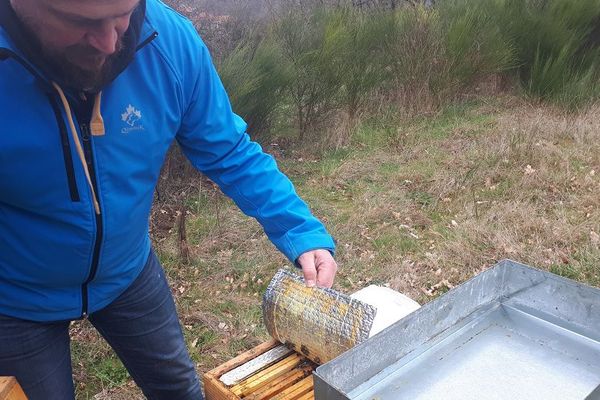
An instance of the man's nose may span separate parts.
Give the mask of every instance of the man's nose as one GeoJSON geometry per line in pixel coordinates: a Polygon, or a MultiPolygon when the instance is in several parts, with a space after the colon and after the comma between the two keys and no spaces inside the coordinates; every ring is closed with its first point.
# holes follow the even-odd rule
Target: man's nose
{"type": "Polygon", "coordinates": [[[106,55],[110,55],[116,52],[118,39],[118,32],[115,24],[108,21],[99,25],[92,30],[88,32],[88,43],[100,52],[106,55]]]}

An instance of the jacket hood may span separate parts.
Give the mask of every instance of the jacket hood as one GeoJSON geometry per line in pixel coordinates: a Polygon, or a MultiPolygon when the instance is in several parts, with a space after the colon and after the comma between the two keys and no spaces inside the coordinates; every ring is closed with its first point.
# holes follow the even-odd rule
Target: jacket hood
{"type": "MultiPolygon", "coordinates": [[[[80,91],[83,88],[74,88],[44,59],[39,42],[25,26],[16,14],[10,4],[10,0],[0,0],[0,25],[7,34],[15,49],[47,79],[57,82],[60,86],[80,91]]],[[[146,0],[141,0],[139,5],[132,14],[129,27],[123,37],[123,49],[120,51],[100,85],[91,91],[95,92],[99,91],[104,87],[112,82],[133,60],[141,37],[146,11],[146,0]]],[[[7,58],[7,54],[0,51],[0,61],[7,58]]],[[[0,40],[0,48],[4,44],[0,40]]]]}

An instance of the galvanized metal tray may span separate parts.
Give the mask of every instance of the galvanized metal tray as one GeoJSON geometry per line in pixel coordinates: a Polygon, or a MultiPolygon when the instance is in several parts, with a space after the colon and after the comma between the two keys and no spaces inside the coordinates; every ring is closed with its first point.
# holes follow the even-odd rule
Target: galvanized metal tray
{"type": "Polygon", "coordinates": [[[317,400],[355,399],[359,400],[444,399],[497,399],[592,400],[600,397],[600,290],[511,261],[505,260],[415,311],[377,335],[317,369],[315,376],[315,394],[317,400]]]}

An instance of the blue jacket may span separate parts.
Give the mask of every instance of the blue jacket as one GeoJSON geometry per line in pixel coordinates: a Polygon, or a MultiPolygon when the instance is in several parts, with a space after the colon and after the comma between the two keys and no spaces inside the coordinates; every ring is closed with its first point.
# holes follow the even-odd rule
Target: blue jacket
{"type": "Polygon", "coordinates": [[[157,0],[148,0],[136,29],[129,37],[135,39],[132,55],[103,88],[99,111],[103,119],[104,133],[90,127],[91,110],[85,111],[74,90],[65,90],[66,106],[62,101],[47,72],[22,49],[11,27],[5,0],[4,4],[0,34],[0,314],[38,321],[48,321],[79,318],[105,307],[120,295],[139,274],[149,254],[151,245],[148,233],[149,216],[155,185],[168,148],[175,138],[196,168],[213,180],[247,214],[258,219],[271,241],[292,261],[305,251],[318,248],[334,249],[333,239],[296,194],[290,181],[278,170],[272,157],[263,153],[259,145],[249,139],[244,121],[232,112],[228,98],[214,68],[207,50],[190,22],[157,0]],[[70,131],[68,112],[72,113],[76,137],[70,131]],[[78,153],[78,141],[84,158],[78,153]]]}

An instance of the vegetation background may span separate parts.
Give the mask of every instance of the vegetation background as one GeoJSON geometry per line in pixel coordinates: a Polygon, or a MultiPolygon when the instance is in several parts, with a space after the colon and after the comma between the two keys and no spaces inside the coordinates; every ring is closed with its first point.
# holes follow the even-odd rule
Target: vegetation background
{"type": "MultiPolygon", "coordinates": [[[[236,111],[248,121],[250,134],[274,156],[318,216],[322,218],[338,242],[337,258],[340,268],[335,287],[348,293],[373,283],[392,287],[424,304],[506,257],[600,287],[600,63],[600,0],[244,0],[171,0],[170,4],[192,20],[210,49],[236,111]]],[[[213,184],[196,173],[174,146],[166,162],[157,189],[151,227],[154,244],[169,275],[189,348],[200,374],[268,338],[261,320],[261,296],[275,270],[288,263],[266,239],[258,223],[242,215],[213,184]]],[[[74,322],[72,329],[72,347],[78,399],[133,399],[141,396],[117,357],[87,322],[74,322]]]]}

